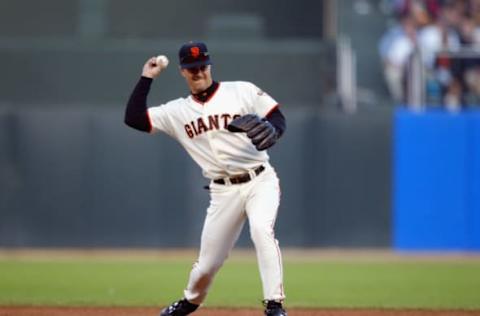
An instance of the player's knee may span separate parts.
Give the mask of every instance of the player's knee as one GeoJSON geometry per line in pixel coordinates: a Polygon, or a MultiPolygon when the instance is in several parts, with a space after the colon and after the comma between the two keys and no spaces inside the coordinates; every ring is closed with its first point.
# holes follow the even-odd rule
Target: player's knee
{"type": "Polygon", "coordinates": [[[250,234],[252,241],[256,244],[260,243],[266,240],[274,239],[274,232],[272,227],[268,225],[256,224],[252,224],[254,225],[250,225],[250,234]]]}

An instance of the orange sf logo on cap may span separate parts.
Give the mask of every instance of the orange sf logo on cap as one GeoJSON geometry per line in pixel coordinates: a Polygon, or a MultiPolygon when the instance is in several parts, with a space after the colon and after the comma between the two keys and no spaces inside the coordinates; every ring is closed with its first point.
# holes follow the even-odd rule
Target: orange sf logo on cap
{"type": "Polygon", "coordinates": [[[200,51],[199,47],[193,46],[195,47],[191,47],[190,50],[192,57],[196,58],[199,57],[200,53],[200,51]]]}

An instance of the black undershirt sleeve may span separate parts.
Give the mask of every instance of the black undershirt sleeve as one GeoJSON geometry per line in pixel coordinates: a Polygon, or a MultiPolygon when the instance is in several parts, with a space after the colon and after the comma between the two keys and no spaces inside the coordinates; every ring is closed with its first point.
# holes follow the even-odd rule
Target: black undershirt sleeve
{"type": "Polygon", "coordinates": [[[134,89],[128,101],[125,113],[124,123],[135,129],[145,132],[150,132],[152,128],[148,115],[147,104],[147,98],[153,79],[142,76],[139,80],[134,89]]]}
{"type": "Polygon", "coordinates": [[[284,116],[277,106],[275,109],[266,116],[266,118],[276,129],[278,133],[278,138],[280,138],[285,131],[286,129],[286,121],[284,116]]]}

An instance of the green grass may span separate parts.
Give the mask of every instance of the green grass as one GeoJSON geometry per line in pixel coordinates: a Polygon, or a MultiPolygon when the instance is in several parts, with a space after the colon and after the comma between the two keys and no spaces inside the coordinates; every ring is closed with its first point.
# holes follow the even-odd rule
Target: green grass
{"type": "MultiPolygon", "coordinates": [[[[290,261],[286,260],[284,268],[288,307],[387,307],[395,308],[480,309],[480,265],[479,261],[451,262],[359,262],[308,260],[304,262],[298,260],[290,261]]],[[[187,280],[191,264],[190,260],[116,260],[106,258],[82,260],[51,260],[0,259],[0,305],[32,305],[157,306],[166,304],[180,297],[187,280]]],[[[255,260],[229,260],[219,273],[207,299],[206,306],[258,306],[262,297],[257,265],[255,260]]]]}

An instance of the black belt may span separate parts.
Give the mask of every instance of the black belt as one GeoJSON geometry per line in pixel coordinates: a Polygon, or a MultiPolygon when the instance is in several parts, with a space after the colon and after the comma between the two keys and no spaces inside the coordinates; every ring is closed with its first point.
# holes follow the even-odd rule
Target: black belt
{"type": "MultiPolygon", "coordinates": [[[[248,182],[253,179],[249,173],[239,175],[228,178],[231,184],[239,184],[248,182]]],[[[265,168],[262,164],[261,166],[260,166],[253,170],[256,176],[257,176],[266,169],[265,168]]],[[[213,180],[214,183],[223,185],[227,183],[226,182],[224,178],[219,178],[221,179],[217,179],[213,180]]]]}

